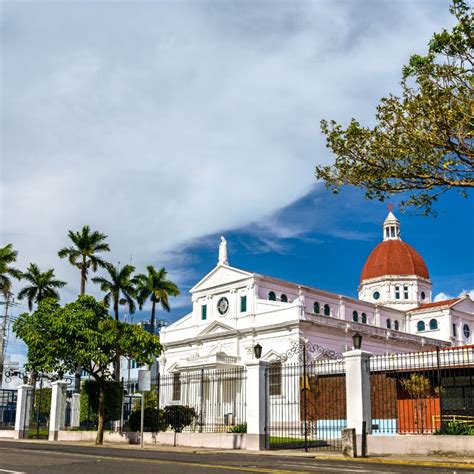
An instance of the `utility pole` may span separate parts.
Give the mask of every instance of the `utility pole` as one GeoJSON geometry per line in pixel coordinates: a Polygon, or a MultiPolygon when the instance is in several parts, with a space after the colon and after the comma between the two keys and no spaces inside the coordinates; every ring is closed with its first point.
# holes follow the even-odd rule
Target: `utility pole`
{"type": "Polygon", "coordinates": [[[7,329],[8,313],[10,301],[12,294],[8,292],[4,295],[5,300],[3,304],[4,304],[4,311],[2,320],[0,328],[1,328],[0,333],[0,388],[4,387],[3,386],[3,379],[4,363],[6,351],[7,341],[7,329]]]}

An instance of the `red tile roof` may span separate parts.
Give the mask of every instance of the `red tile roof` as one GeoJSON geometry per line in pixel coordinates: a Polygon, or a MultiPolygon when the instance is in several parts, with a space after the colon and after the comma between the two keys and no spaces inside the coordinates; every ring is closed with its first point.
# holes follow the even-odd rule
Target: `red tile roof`
{"type": "Polygon", "coordinates": [[[429,279],[429,274],[425,263],[421,255],[412,247],[406,243],[400,240],[386,240],[377,245],[370,254],[364,266],[360,277],[361,281],[387,275],[416,275],[424,278],[429,279]]]}
{"type": "Polygon", "coordinates": [[[458,297],[460,298],[454,298],[452,299],[435,302],[430,303],[422,304],[408,311],[422,310],[421,309],[445,306],[450,306],[455,303],[462,299],[462,297],[458,297]]]}

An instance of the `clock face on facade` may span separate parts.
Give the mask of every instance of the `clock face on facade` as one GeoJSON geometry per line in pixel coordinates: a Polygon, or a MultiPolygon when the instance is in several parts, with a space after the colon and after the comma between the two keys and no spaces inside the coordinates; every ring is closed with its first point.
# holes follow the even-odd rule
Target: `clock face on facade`
{"type": "Polygon", "coordinates": [[[227,312],[229,308],[229,303],[227,298],[225,297],[221,297],[223,298],[220,298],[217,304],[217,308],[220,315],[225,315],[227,312]]]}

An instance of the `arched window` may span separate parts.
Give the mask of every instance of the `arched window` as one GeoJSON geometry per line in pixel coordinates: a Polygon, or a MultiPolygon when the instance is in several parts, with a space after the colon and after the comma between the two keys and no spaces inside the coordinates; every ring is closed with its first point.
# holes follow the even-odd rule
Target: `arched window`
{"type": "Polygon", "coordinates": [[[367,317],[366,313],[363,312],[361,315],[361,322],[365,324],[367,323],[367,317]]]}
{"type": "Polygon", "coordinates": [[[417,331],[425,331],[425,323],[423,321],[419,321],[417,324],[417,331]]]}
{"type": "Polygon", "coordinates": [[[426,297],[425,292],[422,291],[421,294],[421,300],[425,300],[426,297]]]}
{"type": "Polygon", "coordinates": [[[394,329],[398,331],[399,329],[399,322],[400,321],[396,320],[394,322],[394,329]]]}
{"type": "Polygon", "coordinates": [[[270,291],[268,295],[268,299],[272,301],[276,301],[276,296],[274,292],[272,291],[270,291]]]}
{"type": "Polygon", "coordinates": [[[314,302],[313,308],[313,312],[316,314],[319,314],[320,312],[320,307],[319,302],[314,302]]]}
{"type": "Polygon", "coordinates": [[[287,295],[283,294],[281,296],[281,301],[284,302],[288,302],[288,300],[287,295]]]}
{"type": "Polygon", "coordinates": [[[324,307],[324,315],[329,316],[330,316],[330,309],[329,305],[325,304],[324,307]]]}
{"type": "Polygon", "coordinates": [[[391,329],[391,320],[389,319],[386,320],[386,325],[387,329],[391,329]]]}
{"type": "Polygon", "coordinates": [[[354,322],[358,322],[358,315],[357,311],[353,311],[353,320],[354,322]]]}
{"type": "Polygon", "coordinates": [[[469,339],[471,333],[470,328],[468,324],[464,324],[463,327],[463,332],[466,339],[469,339]]]}
{"type": "Polygon", "coordinates": [[[430,330],[434,330],[438,329],[438,323],[436,319],[431,319],[429,323],[429,326],[430,330]]]}

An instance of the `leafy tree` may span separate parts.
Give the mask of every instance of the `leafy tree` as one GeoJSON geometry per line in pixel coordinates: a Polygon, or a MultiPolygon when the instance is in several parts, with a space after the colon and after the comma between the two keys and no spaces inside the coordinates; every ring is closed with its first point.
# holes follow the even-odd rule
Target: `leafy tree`
{"type": "Polygon", "coordinates": [[[90,268],[95,273],[99,267],[104,267],[108,264],[97,254],[110,251],[109,245],[105,241],[108,236],[97,231],[91,232],[89,225],[85,225],[79,232],[69,231],[68,235],[73,244],[71,247],[65,247],[58,252],[59,258],[67,258],[72,265],[79,269],[81,274],[80,289],[80,294],[85,295],[85,286],[90,268]]]}
{"type": "Polygon", "coordinates": [[[177,433],[182,431],[184,427],[191,425],[196,416],[196,410],[192,407],[180,405],[169,405],[164,408],[164,419],[167,424],[177,433]]]}
{"type": "Polygon", "coordinates": [[[18,294],[18,299],[22,300],[26,297],[27,298],[29,310],[31,311],[33,307],[33,303],[38,303],[46,298],[53,298],[59,300],[60,296],[57,290],[65,286],[67,282],[55,279],[54,273],[54,269],[50,269],[45,272],[41,272],[38,266],[31,262],[26,272],[22,273],[22,278],[28,281],[31,284],[23,288],[22,288],[18,294]]]}
{"type": "Polygon", "coordinates": [[[346,129],[334,121],[321,120],[321,128],[326,137],[326,145],[337,156],[333,166],[317,166],[315,172],[316,177],[325,181],[327,187],[337,192],[341,185],[353,185],[363,188],[367,199],[384,200],[397,193],[408,193],[408,199],[401,203],[401,207],[415,206],[426,214],[433,213],[432,205],[440,195],[451,189],[456,189],[467,198],[467,190],[474,187],[474,117],[472,105],[473,89],[473,63],[474,53],[473,14],[464,0],[454,0],[450,10],[459,21],[450,33],[446,30],[434,35],[429,43],[428,52],[425,56],[413,55],[403,70],[401,97],[394,95],[381,99],[376,114],[376,125],[372,128],[360,125],[354,118],[346,129]]]}
{"type": "Polygon", "coordinates": [[[17,258],[18,252],[14,250],[12,244],[8,244],[5,246],[0,248],[0,291],[3,295],[6,298],[9,293],[11,293],[12,281],[10,277],[13,277],[19,280],[22,275],[21,271],[11,266],[11,264],[15,263],[17,258]]]}
{"type": "MultiPolygon", "coordinates": [[[[99,384],[94,380],[84,380],[81,387],[80,416],[80,422],[98,423],[99,402],[99,384]]],[[[121,383],[108,380],[105,385],[105,394],[104,421],[105,423],[117,420],[121,417],[123,396],[123,388],[121,383]]]]}
{"type": "Polygon", "coordinates": [[[121,355],[134,359],[140,364],[148,364],[152,362],[152,354],[160,354],[161,348],[158,337],[148,333],[138,326],[116,321],[108,312],[105,306],[90,296],[80,296],[77,301],[61,307],[54,299],[46,299],[40,302],[37,309],[32,313],[22,313],[14,323],[13,332],[26,343],[28,350],[26,369],[38,372],[57,373],[60,379],[64,373],[71,372],[80,364],[98,384],[98,427],[96,444],[103,444],[103,437],[105,418],[105,392],[107,382],[112,379],[111,364],[121,355]]]}
{"type": "Polygon", "coordinates": [[[160,303],[163,310],[170,312],[169,299],[170,296],[178,296],[180,293],[176,284],[170,280],[167,279],[167,272],[163,266],[159,271],[150,265],[151,266],[147,266],[147,274],[140,274],[135,277],[136,288],[138,299],[139,307],[141,310],[147,299],[150,299],[152,303],[151,318],[151,325],[154,330],[155,327],[155,320],[156,304],[160,303]]]}

